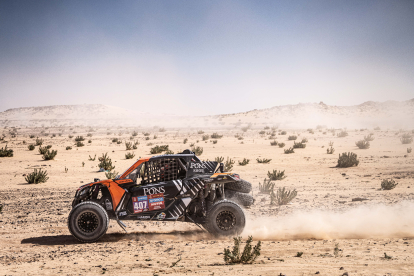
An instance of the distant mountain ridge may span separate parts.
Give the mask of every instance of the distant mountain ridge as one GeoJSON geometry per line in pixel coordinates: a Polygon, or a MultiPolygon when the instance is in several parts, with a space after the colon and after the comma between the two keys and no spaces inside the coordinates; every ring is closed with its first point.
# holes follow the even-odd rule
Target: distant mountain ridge
{"type": "Polygon", "coordinates": [[[99,104],[67,105],[61,105],[37,107],[30,107],[12,108],[0,113],[0,126],[13,125],[30,125],[34,126],[39,124],[70,125],[78,124],[95,125],[141,125],[145,126],[156,125],[168,127],[182,127],[195,128],[200,127],[223,128],[232,128],[242,125],[250,125],[255,128],[264,125],[275,125],[286,128],[306,128],[321,125],[344,127],[364,127],[379,126],[414,127],[414,99],[405,101],[393,101],[379,102],[369,101],[353,106],[338,106],[328,105],[322,102],[318,103],[301,103],[293,105],[283,105],[237,113],[194,117],[187,116],[155,115],[140,113],[119,107],[110,106],[99,104]]]}

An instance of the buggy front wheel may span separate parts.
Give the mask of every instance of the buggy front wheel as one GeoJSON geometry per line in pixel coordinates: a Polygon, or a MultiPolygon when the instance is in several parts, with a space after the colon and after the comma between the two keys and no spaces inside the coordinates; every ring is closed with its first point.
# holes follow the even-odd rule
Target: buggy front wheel
{"type": "Polygon", "coordinates": [[[227,200],[223,200],[214,204],[209,210],[207,214],[206,221],[204,226],[212,235],[219,236],[228,236],[239,235],[243,230],[245,226],[245,215],[241,207],[237,203],[227,200]]]}
{"type": "Polygon", "coordinates": [[[93,242],[97,240],[103,236],[106,232],[108,228],[109,223],[109,219],[107,214],[103,207],[98,204],[94,202],[89,201],[85,201],[75,206],[70,213],[68,219],[68,227],[71,234],[77,239],[82,242],[93,242]]]}

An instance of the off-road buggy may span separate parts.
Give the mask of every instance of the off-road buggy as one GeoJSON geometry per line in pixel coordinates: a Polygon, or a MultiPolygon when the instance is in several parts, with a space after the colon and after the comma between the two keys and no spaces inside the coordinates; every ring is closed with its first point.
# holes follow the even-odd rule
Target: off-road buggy
{"type": "Polygon", "coordinates": [[[113,179],[104,180],[94,179],[94,182],[81,186],[76,192],[68,219],[68,227],[72,235],[82,242],[92,242],[97,240],[106,233],[110,219],[115,219],[124,230],[126,226],[121,220],[163,221],[179,221],[195,223],[214,235],[220,235],[224,236],[240,234],[245,227],[245,215],[240,205],[247,207],[253,204],[253,198],[249,193],[252,187],[250,183],[240,179],[238,174],[223,172],[223,163],[208,161],[201,161],[191,150],[186,150],[179,154],[163,155],[140,159],[121,175],[113,179]]]}

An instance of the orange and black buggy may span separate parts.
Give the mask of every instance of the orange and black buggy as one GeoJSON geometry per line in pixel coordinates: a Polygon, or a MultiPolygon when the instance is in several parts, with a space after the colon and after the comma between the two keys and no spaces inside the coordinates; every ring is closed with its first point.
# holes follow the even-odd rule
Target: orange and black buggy
{"type": "Polygon", "coordinates": [[[126,225],[120,220],[167,221],[178,221],[195,223],[214,235],[224,236],[240,234],[245,227],[245,215],[240,205],[247,207],[253,204],[253,197],[249,194],[252,188],[251,183],[240,179],[238,174],[223,172],[223,163],[208,161],[201,161],[191,150],[186,150],[179,154],[163,155],[140,159],[121,175],[114,179],[104,180],[95,179],[94,182],[81,186],[76,192],[68,219],[68,226],[72,235],[82,242],[94,242],[106,233],[110,219],[114,219],[125,230],[126,225]]]}

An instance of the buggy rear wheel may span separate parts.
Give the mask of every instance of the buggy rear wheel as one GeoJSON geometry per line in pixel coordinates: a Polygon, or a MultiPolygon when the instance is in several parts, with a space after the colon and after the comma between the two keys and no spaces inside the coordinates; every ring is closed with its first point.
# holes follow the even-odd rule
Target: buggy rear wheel
{"type": "Polygon", "coordinates": [[[204,227],[212,234],[216,236],[228,236],[239,235],[243,230],[245,226],[245,217],[244,213],[242,209],[239,205],[234,202],[226,200],[222,200],[214,204],[210,209],[207,214],[206,221],[204,227]]]}
{"type": "Polygon", "coordinates": [[[70,213],[68,219],[68,227],[71,234],[77,239],[82,242],[93,242],[97,240],[103,236],[106,232],[108,228],[109,220],[108,216],[106,212],[103,207],[96,203],[91,201],[87,201],[79,204],[74,207],[70,213]]]}

